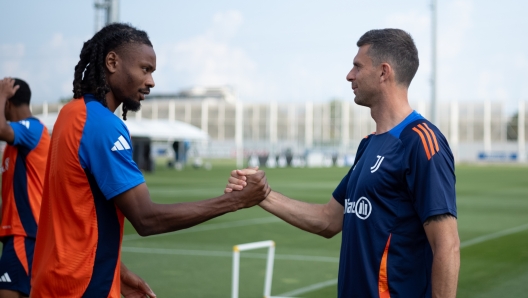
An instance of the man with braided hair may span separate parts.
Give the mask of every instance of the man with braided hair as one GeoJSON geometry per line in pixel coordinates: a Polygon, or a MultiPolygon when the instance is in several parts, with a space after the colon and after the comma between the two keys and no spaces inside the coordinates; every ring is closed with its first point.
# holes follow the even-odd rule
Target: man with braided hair
{"type": "Polygon", "coordinates": [[[156,68],[156,56],[151,43],[146,33],[126,24],[114,23],[103,28],[84,44],[75,71],[73,86],[74,99],[62,108],[54,127],[46,173],[39,230],[35,250],[31,297],[118,297],[122,294],[126,297],[156,296],[145,282],[126,268],[120,261],[120,249],[123,232],[123,221],[126,216],[139,234],[144,236],[174,231],[190,227],[220,215],[258,204],[270,191],[263,172],[257,173],[254,178],[248,180],[248,185],[243,192],[226,194],[204,201],[164,205],[152,203],[144,178],[132,158],[132,148],[129,133],[124,123],[112,113],[123,103],[124,119],[128,110],[137,111],[140,107],[140,102],[154,85],[152,74],[156,68]]]}

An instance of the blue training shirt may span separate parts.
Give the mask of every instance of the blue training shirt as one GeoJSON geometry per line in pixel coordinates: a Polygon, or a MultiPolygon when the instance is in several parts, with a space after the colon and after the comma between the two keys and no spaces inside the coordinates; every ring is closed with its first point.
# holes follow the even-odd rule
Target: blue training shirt
{"type": "Polygon", "coordinates": [[[86,103],[87,116],[79,148],[79,158],[81,166],[93,176],[100,190],[106,199],[110,199],[140,184],[145,182],[144,178],[133,158],[132,145],[128,129],[121,119],[114,115],[109,109],[105,107],[91,94],[85,94],[84,99],[86,103]]]}
{"type": "Polygon", "coordinates": [[[114,198],[144,182],[144,178],[133,159],[132,146],[128,129],[123,122],[91,94],[86,94],[81,98],[72,100],[62,108],[55,124],[49,152],[39,228],[34,255],[32,277],[32,297],[120,297],[120,257],[124,223],[124,216],[115,203],[114,198]]]}
{"type": "Polygon", "coordinates": [[[359,146],[354,165],[335,190],[333,196],[344,208],[338,287],[338,298],[351,297],[373,297],[388,298],[431,297],[431,284],[432,252],[422,224],[431,216],[445,214],[457,216],[454,165],[453,156],[446,139],[437,128],[414,110],[406,119],[388,132],[378,135],[372,134],[363,139],[359,146]]]}
{"type": "Polygon", "coordinates": [[[46,127],[37,119],[32,116],[19,121],[9,123],[14,133],[14,140],[6,146],[3,154],[1,171],[2,177],[2,213],[0,227],[0,237],[18,235],[32,238],[36,237],[41,205],[44,179],[50,138],[46,127]]]}
{"type": "Polygon", "coordinates": [[[33,150],[39,144],[42,134],[43,129],[44,131],[44,126],[38,119],[33,117],[30,117],[23,120],[16,122],[10,122],[9,124],[14,132],[14,139],[12,144],[9,145],[23,147],[29,150],[33,150]]]}

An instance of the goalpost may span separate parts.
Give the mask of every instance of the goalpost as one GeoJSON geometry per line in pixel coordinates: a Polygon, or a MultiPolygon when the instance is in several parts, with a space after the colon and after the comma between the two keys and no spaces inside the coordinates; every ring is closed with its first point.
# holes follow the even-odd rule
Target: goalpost
{"type": "Polygon", "coordinates": [[[238,298],[239,296],[240,252],[243,251],[258,249],[263,248],[268,248],[267,262],[266,269],[264,291],[264,298],[271,298],[271,289],[273,270],[274,259],[275,249],[275,242],[270,240],[266,241],[257,242],[235,245],[233,248],[233,260],[232,283],[232,298],[238,298]]]}

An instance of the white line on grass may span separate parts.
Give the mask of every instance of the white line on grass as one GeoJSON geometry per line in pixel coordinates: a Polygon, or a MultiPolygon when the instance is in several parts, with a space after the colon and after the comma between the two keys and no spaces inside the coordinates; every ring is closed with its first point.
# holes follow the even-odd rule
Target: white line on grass
{"type": "MultiPolygon", "coordinates": [[[[232,257],[234,253],[223,251],[197,250],[169,249],[154,248],[132,247],[125,246],[121,248],[123,252],[139,253],[150,254],[167,254],[174,255],[197,256],[226,257],[232,257]]],[[[283,260],[307,261],[334,263],[339,263],[339,258],[335,257],[314,256],[292,255],[287,255],[277,254],[274,259],[283,260]]],[[[260,253],[242,253],[240,257],[248,258],[263,259],[267,259],[268,254],[260,253]]]]}
{"type": "MultiPolygon", "coordinates": [[[[460,246],[461,249],[467,247],[482,243],[491,240],[523,231],[528,230],[528,223],[523,225],[519,226],[478,237],[462,242],[460,246]]],[[[337,279],[315,284],[285,293],[279,295],[277,296],[289,297],[303,294],[317,290],[325,287],[330,286],[337,284],[337,279]]]]}
{"type": "Polygon", "coordinates": [[[314,284],[301,288],[281,294],[277,296],[284,297],[290,297],[307,293],[324,288],[330,286],[336,285],[337,283],[337,279],[334,279],[330,280],[314,284]]]}
{"type": "MultiPolygon", "coordinates": [[[[135,247],[122,247],[122,251],[127,252],[139,253],[158,254],[190,255],[201,256],[232,257],[232,253],[223,251],[180,250],[176,249],[143,248],[135,247]]],[[[205,231],[251,225],[277,222],[281,221],[274,217],[261,218],[200,226],[191,229],[179,231],[174,233],[185,233],[205,231]]],[[[462,242],[460,246],[461,249],[505,236],[528,230],[528,224],[523,225],[481,236],[462,242]]],[[[290,297],[307,293],[337,284],[337,279],[333,279],[304,287],[278,295],[276,296],[285,297],[290,297]]],[[[275,259],[326,262],[330,262],[335,263],[339,262],[339,258],[313,256],[291,255],[275,255],[275,259]]],[[[267,254],[249,253],[243,253],[241,257],[263,259],[267,258],[267,254]]],[[[126,235],[123,240],[141,239],[140,235],[126,235]]],[[[162,236],[167,234],[155,235],[162,236]]]]}
{"type": "Polygon", "coordinates": [[[196,226],[191,228],[174,232],[155,235],[147,237],[143,237],[137,234],[129,234],[123,236],[123,241],[126,241],[142,239],[149,239],[166,236],[178,234],[192,233],[197,232],[208,231],[238,227],[263,224],[272,223],[282,222],[282,220],[276,217],[265,217],[263,218],[259,218],[243,220],[214,224],[208,224],[196,226]]]}
{"type": "Polygon", "coordinates": [[[461,243],[460,248],[463,248],[471,246],[482,243],[483,242],[495,239],[505,236],[520,232],[526,230],[528,230],[528,223],[523,225],[504,230],[493,233],[486,235],[481,236],[465,241],[461,243]]]}
{"type": "Polygon", "coordinates": [[[174,255],[197,256],[201,256],[222,257],[232,257],[232,253],[224,251],[212,251],[190,250],[171,249],[153,248],[131,247],[126,247],[122,247],[122,252],[142,253],[147,254],[165,254],[174,255]]]}

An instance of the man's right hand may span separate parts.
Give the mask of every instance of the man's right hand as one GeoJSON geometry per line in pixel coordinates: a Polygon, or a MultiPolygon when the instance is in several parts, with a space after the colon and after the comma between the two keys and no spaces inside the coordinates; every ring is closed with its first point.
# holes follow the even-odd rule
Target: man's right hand
{"type": "Polygon", "coordinates": [[[253,169],[246,169],[244,170],[236,170],[232,172],[232,176],[228,180],[232,181],[233,175],[237,175],[237,181],[242,181],[237,186],[244,186],[238,191],[227,191],[226,187],[225,193],[230,195],[235,199],[239,201],[238,208],[239,209],[251,207],[258,204],[267,197],[271,190],[269,186],[264,172],[253,169]]]}
{"type": "Polygon", "coordinates": [[[2,80],[0,80],[0,102],[4,104],[6,100],[14,96],[16,92],[20,87],[19,85],[14,85],[15,81],[14,79],[7,77],[2,80]]]}
{"type": "MultiPolygon", "coordinates": [[[[270,194],[263,200],[259,204],[260,207],[280,218],[292,225],[304,230],[330,239],[342,230],[343,214],[343,206],[332,197],[327,204],[313,204],[300,201],[294,200],[283,195],[270,189],[270,194]]],[[[241,170],[233,170],[224,191],[228,195],[233,194],[241,194],[247,190],[251,185],[254,176],[259,176],[260,171],[258,171],[254,168],[248,168],[241,170]]]]}
{"type": "Polygon", "coordinates": [[[252,168],[253,167],[248,167],[248,168],[241,170],[234,170],[231,172],[231,176],[229,177],[228,182],[224,191],[224,193],[229,193],[234,191],[235,190],[242,190],[247,184],[247,176],[255,175],[258,171],[258,167],[252,168]]]}

